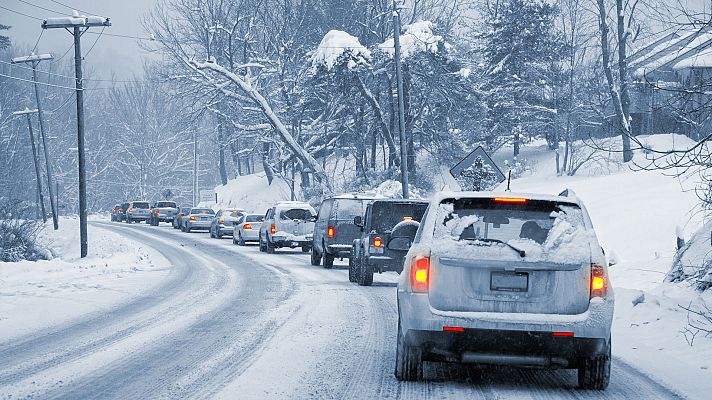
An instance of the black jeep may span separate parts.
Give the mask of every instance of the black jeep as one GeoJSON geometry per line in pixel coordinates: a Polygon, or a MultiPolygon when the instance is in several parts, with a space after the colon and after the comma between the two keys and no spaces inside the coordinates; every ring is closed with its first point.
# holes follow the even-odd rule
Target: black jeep
{"type": "Polygon", "coordinates": [[[352,250],[352,256],[349,261],[349,280],[363,286],[371,286],[375,272],[395,271],[399,273],[403,270],[403,261],[409,246],[428,205],[426,201],[396,199],[386,199],[372,201],[366,208],[365,217],[356,216],[353,222],[360,227],[360,238],[353,241],[352,250]],[[391,243],[392,240],[402,242],[406,236],[410,239],[405,244],[391,243]]]}

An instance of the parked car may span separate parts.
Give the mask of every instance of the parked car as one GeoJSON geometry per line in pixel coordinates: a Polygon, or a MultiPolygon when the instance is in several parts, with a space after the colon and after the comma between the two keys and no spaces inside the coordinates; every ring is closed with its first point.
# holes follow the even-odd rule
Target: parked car
{"type": "MultiPolygon", "coordinates": [[[[422,377],[423,361],[439,361],[478,364],[518,365],[528,367],[578,369],[578,383],[582,388],[603,390],[609,385],[611,362],[611,325],[614,307],[614,297],[608,274],[608,264],[585,207],[569,190],[557,196],[475,192],[442,193],[434,197],[407,254],[397,290],[398,324],[395,375],[400,380],[415,380],[422,377]]],[[[392,237],[389,245],[398,248],[408,247],[411,237],[392,237]]]]}
{"type": "Polygon", "coordinates": [[[119,222],[122,222],[127,220],[128,213],[128,209],[130,204],[129,202],[124,202],[126,203],[122,203],[120,209],[120,217],[119,222]]]}
{"type": "Polygon", "coordinates": [[[375,200],[367,205],[364,217],[358,216],[354,217],[354,223],[360,230],[360,238],[353,240],[352,253],[349,264],[349,280],[363,286],[371,286],[375,272],[381,273],[387,271],[401,272],[403,268],[403,260],[407,250],[395,250],[387,247],[393,232],[400,234],[409,230],[416,231],[428,205],[426,201],[395,199],[384,199],[382,200],[375,200]]]}
{"type": "Polygon", "coordinates": [[[148,221],[150,214],[150,207],[148,202],[144,201],[134,201],[129,203],[128,208],[126,215],[126,219],[127,223],[138,222],[144,222],[148,223],[148,221]]]}
{"type": "Polygon", "coordinates": [[[123,218],[123,209],[121,208],[121,204],[117,204],[112,208],[111,213],[111,222],[121,222],[123,218]]]}
{"type": "Polygon", "coordinates": [[[159,201],[154,203],[150,210],[150,215],[149,220],[151,225],[158,226],[160,222],[170,222],[172,223],[174,215],[178,212],[178,207],[176,203],[172,201],[159,201]]]}
{"type": "Polygon", "coordinates": [[[233,235],[234,224],[241,215],[245,213],[245,210],[234,208],[219,210],[215,215],[213,219],[209,230],[211,238],[221,238],[225,235],[233,235]]]}
{"type": "Polygon", "coordinates": [[[261,214],[245,214],[243,213],[234,224],[233,243],[238,245],[243,246],[248,242],[259,242],[259,233],[265,216],[261,214]]]}
{"type": "Polygon", "coordinates": [[[215,213],[211,208],[191,208],[187,214],[182,217],[182,231],[189,233],[193,230],[209,230],[215,213]]]}
{"type": "Polygon", "coordinates": [[[354,217],[364,215],[366,205],[375,198],[371,196],[352,194],[345,194],[331,197],[322,201],[314,228],[311,261],[311,265],[319,265],[323,258],[323,268],[333,268],[334,258],[350,258],[354,239],[360,237],[360,229],[354,223],[354,217]]]}
{"type": "Polygon", "coordinates": [[[261,252],[274,253],[275,249],[285,247],[294,248],[301,247],[303,252],[309,252],[311,248],[314,223],[316,212],[312,206],[306,202],[281,202],[269,209],[265,215],[263,224],[260,228],[258,238],[261,252]]]}
{"type": "Polygon", "coordinates": [[[183,223],[182,219],[185,216],[190,212],[190,207],[181,207],[178,212],[174,216],[172,222],[172,227],[175,229],[182,229],[183,223]]]}

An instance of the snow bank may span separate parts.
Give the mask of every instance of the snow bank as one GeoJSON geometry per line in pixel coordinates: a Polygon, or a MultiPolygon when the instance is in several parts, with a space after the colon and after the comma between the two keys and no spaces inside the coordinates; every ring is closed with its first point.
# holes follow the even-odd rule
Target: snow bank
{"type": "Polygon", "coordinates": [[[0,304],[0,342],[69,321],[90,313],[100,312],[139,294],[149,288],[160,283],[168,274],[169,263],[160,253],[140,243],[94,225],[89,225],[89,253],[87,258],[79,259],[79,221],[75,219],[60,219],[60,231],[55,232],[49,225],[40,239],[49,247],[55,258],[49,261],[6,263],[0,263],[0,296],[3,300],[0,304]]]}
{"type": "MultiPolygon", "coordinates": [[[[269,184],[264,172],[254,174],[241,176],[231,180],[225,185],[217,186],[215,189],[218,198],[218,202],[213,208],[217,210],[227,208],[241,208],[251,213],[264,214],[268,208],[280,201],[290,200],[291,196],[291,191],[289,185],[277,177],[269,184]]],[[[297,190],[300,185],[297,181],[297,190]]]]}
{"type": "Polygon", "coordinates": [[[312,66],[315,71],[317,67],[322,66],[329,70],[339,63],[347,60],[347,68],[352,69],[359,65],[364,65],[368,64],[371,58],[371,52],[360,43],[359,39],[345,32],[337,30],[330,30],[324,37],[312,57],[312,66]]]}
{"type": "MultiPolygon", "coordinates": [[[[437,54],[441,44],[447,48],[451,47],[445,43],[443,37],[433,33],[434,24],[429,21],[419,21],[405,26],[405,33],[400,35],[401,55],[401,59],[406,59],[420,53],[430,53],[437,54]]],[[[395,56],[395,48],[394,39],[390,38],[377,47],[391,58],[395,56]]]]}

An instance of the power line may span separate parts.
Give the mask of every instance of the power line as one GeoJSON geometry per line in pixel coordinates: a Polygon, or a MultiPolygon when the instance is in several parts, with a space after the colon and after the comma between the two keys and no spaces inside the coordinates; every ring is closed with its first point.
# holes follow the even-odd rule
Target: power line
{"type": "Polygon", "coordinates": [[[104,26],[101,31],[92,45],[89,49],[84,55],[84,58],[86,58],[91,52],[104,32],[105,28],[104,26]]]}
{"type": "MultiPolygon", "coordinates": [[[[74,87],[71,87],[46,83],[42,82],[36,82],[41,85],[58,88],[64,89],[68,89],[74,91],[79,90],[74,87]]],[[[34,83],[32,80],[25,79],[8,75],[0,74],[0,77],[3,77],[19,81],[34,83]]],[[[84,91],[91,90],[112,90],[116,87],[95,87],[93,88],[85,88],[79,89],[84,91]]],[[[138,80],[133,83],[140,83],[138,80]]]]}
{"type": "Polygon", "coordinates": [[[49,0],[54,3],[65,7],[71,10],[76,10],[82,12],[86,14],[92,14],[93,16],[93,13],[88,12],[72,6],[53,0],[49,0]]]}
{"type": "Polygon", "coordinates": [[[3,6],[0,6],[0,9],[3,9],[13,13],[27,17],[33,19],[40,21],[43,21],[43,19],[33,16],[20,12],[7,8],[3,6]]]}
{"type": "Polygon", "coordinates": [[[54,13],[61,14],[65,14],[62,12],[46,8],[29,2],[24,0],[16,0],[20,2],[34,7],[40,9],[54,13]]]}
{"type": "MultiPolygon", "coordinates": [[[[38,70],[39,73],[42,73],[47,75],[60,77],[70,79],[74,79],[74,77],[60,74],[54,73],[48,71],[38,70]]],[[[32,68],[10,63],[2,60],[0,60],[0,63],[4,64],[11,65],[16,68],[19,68],[27,70],[32,70],[32,68]]]]}
{"type": "Polygon", "coordinates": [[[34,53],[37,48],[38,45],[42,37],[44,30],[43,28],[40,32],[39,36],[33,48],[32,53],[34,53]]]}

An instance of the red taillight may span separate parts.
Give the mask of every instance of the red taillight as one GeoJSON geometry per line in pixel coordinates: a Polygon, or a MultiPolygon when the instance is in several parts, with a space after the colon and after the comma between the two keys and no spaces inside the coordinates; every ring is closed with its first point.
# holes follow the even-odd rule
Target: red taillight
{"type": "Polygon", "coordinates": [[[156,216],[160,216],[160,210],[156,210],[155,214],[156,216]]]}
{"type": "Polygon", "coordinates": [[[443,331],[454,332],[464,332],[464,328],[462,327],[456,327],[448,326],[444,326],[443,329],[443,331]]]}
{"type": "Polygon", "coordinates": [[[247,223],[243,225],[243,229],[246,230],[250,230],[252,229],[252,225],[248,223],[247,223]]]}
{"type": "Polygon", "coordinates": [[[327,237],[329,238],[333,238],[335,235],[335,228],[331,226],[330,225],[327,229],[327,237]]]}
{"type": "Polygon", "coordinates": [[[429,257],[416,257],[413,262],[411,269],[411,278],[412,290],[415,292],[427,292],[429,284],[430,272],[430,261],[429,257]]]}
{"type": "Polygon", "coordinates": [[[149,212],[152,212],[153,210],[152,206],[150,209],[149,207],[149,212]]]}
{"type": "Polygon", "coordinates": [[[133,209],[131,208],[129,208],[128,211],[130,213],[132,213],[133,209]]]}
{"type": "Polygon", "coordinates": [[[590,297],[605,297],[607,290],[607,279],[604,266],[593,264],[591,266],[591,284],[590,297]]]}
{"type": "Polygon", "coordinates": [[[373,245],[377,248],[379,248],[383,246],[383,242],[381,237],[377,236],[373,239],[373,245]]]}
{"type": "Polygon", "coordinates": [[[517,204],[525,204],[527,203],[527,199],[525,198],[509,197],[497,197],[492,200],[496,203],[517,204]]]}
{"type": "Polygon", "coordinates": [[[116,209],[114,207],[112,210],[112,213],[116,213],[116,209]]]}
{"type": "Polygon", "coordinates": [[[411,217],[403,217],[403,221],[411,221],[414,219],[411,217]]]}
{"type": "Polygon", "coordinates": [[[192,215],[191,214],[189,218],[191,221],[195,221],[196,220],[196,216],[192,215]]]}
{"type": "Polygon", "coordinates": [[[275,234],[277,231],[275,224],[271,224],[270,228],[270,232],[271,234],[275,234]]]}
{"type": "Polygon", "coordinates": [[[219,222],[220,224],[224,224],[225,220],[224,216],[223,218],[222,216],[219,220],[219,222]]]}
{"type": "Polygon", "coordinates": [[[554,337],[572,337],[574,336],[574,332],[570,331],[557,331],[559,332],[554,332],[552,333],[554,337]]]}

